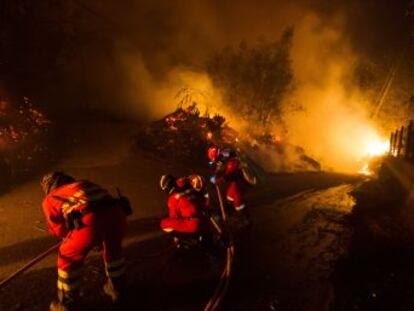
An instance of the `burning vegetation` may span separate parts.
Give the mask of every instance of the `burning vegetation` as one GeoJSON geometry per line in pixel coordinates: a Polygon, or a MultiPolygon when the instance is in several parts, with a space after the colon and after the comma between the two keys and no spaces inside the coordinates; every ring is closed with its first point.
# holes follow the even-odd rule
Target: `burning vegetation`
{"type": "Polygon", "coordinates": [[[196,103],[194,103],[184,108],[180,106],[172,113],[167,115],[163,118],[148,125],[137,135],[136,142],[136,146],[146,151],[152,152],[159,156],[172,158],[175,160],[185,160],[194,163],[201,163],[205,162],[205,150],[213,143],[223,145],[230,145],[234,146],[238,141],[238,135],[236,131],[229,127],[224,117],[218,114],[211,117],[207,114],[201,115],[196,103]]]}
{"type": "Polygon", "coordinates": [[[184,161],[198,165],[205,162],[205,152],[211,144],[217,144],[223,146],[228,146],[238,150],[241,150],[266,170],[271,171],[317,171],[322,168],[317,161],[306,155],[304,149],[285,142],[278,135],[267,132],[259,132],[255,134],[239,132],[232,128],[224,116],[217,114],[211,117],[207,112],[201,115],[198,105],[194,102],[187,106],[179,105],[176,110],[157,121],[151,123],[143,129],[136,137],[135,146],[140,149],[154,154],[158,156],[180,161],[184,161]]]}
{"type": "Polygon", "coordinates": [[[50,122],[32,103],[29,98],[25,97],[18,104],[7,99],[0,100],[0,170],[2,177],[2,182],[0,186],[2,188],[22,177],[29,174],[40,167],[39,163],[50,157],[50,151],[46,145],[46,139],[49,134],[50,122]]]}

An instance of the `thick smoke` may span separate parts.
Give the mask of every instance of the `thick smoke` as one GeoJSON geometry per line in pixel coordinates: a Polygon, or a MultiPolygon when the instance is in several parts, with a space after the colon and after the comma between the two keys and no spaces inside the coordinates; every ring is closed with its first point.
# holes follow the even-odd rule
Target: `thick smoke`
{"type": "MultiPolygon", "coordinates": [[[[138,0],[127,0],[120,3],[108,0],[100,1],[86,1],[84,6],[79,7],[86,24],[95,24],[99,26],[88,26],[95,32],[105,31],[105,43],[100,47],[102,51],[97,51],[97,44],[102,44],[101,40],[97,42],[90,42],[90,48],[84,56],[90,63],[90,83],[98,85],[102,83],[105,90],[112,80],[115,88],[121,85],[122,92],[115,90],[115,94],[122,94],[129,83],[135,88],[137,82],[141,81],[146,91],[142,91],[144,102],[148,98],[147,94],[158,90],[158,83],[163,84],[169,79],[169,72],[178,68],[189,68],[197,72],[203,72],[206,60],[211,54],[227,45],[237,44],[241,41],[254,42],[263,37],[272,40],[277,40],[286,27],[293,26],[301,30],[311,14],[319,19],[316,26],[324,33],[323,28],[329,29],[341,19],[341,37],[349,40],[350,47],[360,53],[372,53],[372,49],[382,50],[385,54],[389,52],[384,49],[386,45],[393,45],[389,50],[395,49],[395,42],[402,41],[394,35],[400,31],[398,19],[403,20],[403,1],[391,2],[384,0],[379,1],[345,0],[329,1],[325,0],[311,1],[299,0],[290,2],[279,0],[274,1],[264,0],[254,2],[242,0],[237,2],[229,1],[205,0],[190,1],[180,0],[175,1],[161,0],[148,1],[138,0]],[[102,68],[98,72],[94,71],[99,64],[102,68]],[[384,31],[384,21],[388,25],[384,31]]],[[[322,52],[334,52],[335,46],[318,46],[313,47],[322,52]]],[[[78,0],[74,3],[83,3],[78,0]]]]}
{"type": "MultiPolygon", "coordinates": [[[[314,157],[322,163],[325,169],[331,169],[348,172],[355,172],[361,164],[359,162],[379,145],[386,143],[390,126],[385,123],[389,123],[393,116],[385,116],[381,123],[372,117],[377,103],[379,88],[362,89],[355,77],[355,68],[368,58],[374,62],[380,60],[384,61],[385,55],[390,59],[388,64],[383,64],[385,68],[396,62],[406,40],[406,33],[400,31],[404,23],[403,8],[401,4],[389,9],[395,14],[385,15],[387,7],[383,1],[363,4],[354,1],[328,16],[317,11],[309,12],[296,26],[296,36],[292,54],[296,83],[296,90],[287,101],[285,115],[288,127],[288,140],[303,147],[314,157]],[[372,50],[372,46],[381,47],[382,53],[372,50]],[[382,22],[372,20],[376,17],[383,17],[382,22]],[[383,23],[388,23],[390,28],[384,30],[383,23]],[[292,107],[298,106],[303,109],[292,111],[292,107]],[[390,22],[400,14],[398,22],[390,22]]],[[[376,77],[381,83],[386,76],[376,77]]]]}
{"type": "MultiPolygon", "coordinates": [[[[87,64],[89,75],[83,79],[95,90],[102,89],[102,95],[97,105],[117,114],[140,117],[155,118],[172,109],[176,104],[175,96],[181,87],[200,88],[202,92],[212,96],[208,104],[210,111],[214,110],[211,106],[219,106],[217,92],[211,88],[211,83],[205,73],[206,60],[214,53],[227,45],[239,44],[243,40],[254,42],[263,36],[276,40],[285,28],[301,18],[303,11],[294,4],[287,4],[283,1],[264,1],[259,5],[246,1],[238,1],[237,4],[229,1],[168,1],[164,0],[148,1],[128,0],[123,2],[122,6],[112,1],[88,1],[88,8],[92,8],[100,17],[93,16],[97,24],[110,20],[108,26],[110,30],[107,34],[111,47],[104,52],[108,57],[96,60],[96,50],[93,44],[83,57],[94,59],[91,65],[87,64]],[[118,95],[116,100],[110,93],[118,95]]],[[[225,110],[225,106],[220,105],[220,111],[225,110]]]]}
{"type": "MultiPolygon", "coordinates": [[[[295,30],[292,55],[295,79],[295,90],[285,100],[284,118],[287,125],[287,140],[291,143],[301,146],[327,168],[344,171],[355,171],[355,161],[364,155],[371,141],[381,139],[383,134],[370,119],[373,106],[371,99],[354,84],[353,77],[354,68],[361,58],[371,57],[376,61],[387,58],[386,66],[390,66],[404,39],[404,1],[348,1],[247,1],[172,1],[162,0],[148,1],[128,0],[122,2],[122,6],[112,1],[89,1],[88,5],[101,17],[95,17],[100,24],[103,17],[108,18],[110,48],[107,52],[109,56],[102,59],[100,65],[117,75],[105,74],[105,70],[100,69],[101,75],[90,74],[89,83],[95,89],[104,89],[102,100],[98,103],[114,114],[154,119],[174,109],[177,104],[176,93],[183,87],[199,90],[203,95],[196,99],[202,104],[201,110],[207,109],[211,112],[228,113],[218,90],[214,88],[205,70],[206,60],[216,51],[227,45],[237,45],[242,39],[252,44],[261,37],[276,41],[287,26],[293,26],[295,30]],[[384,22],[389,24],[384,31],[384,22]],[[109,94],[117,94],[117,99],[109,94]]],[[[233,126],[240,127],[235,116],[227,113],[233,126]]],[[[99,67],[99,61],[92,66],[99,67]]]]}
{"type": "Polygon", "coordinates": [[[323,23],[319,16],[310,13],[297,26],[296,38],[292,53],[294,69],[296,76],[296,89],[287,101],[285,108],[285,118],[288,129],[288,140],[292,143],[301,146],[324,165],[325,169],[330,168],[343,171],[356,171],[358,165],[357,160],[362,158],[367,152],[366,148],[372,140],[381,138],[369,117],[371,106],[364,95],[359,92],[357,88],[347,81],[352,78],[353,67],[357,62],[358,56],[351,48],[343,30],[343,17],[339,16],[329,24],[323,23]],[[298,107],[302,109],[292,111],[291,107],[298,107]]]}

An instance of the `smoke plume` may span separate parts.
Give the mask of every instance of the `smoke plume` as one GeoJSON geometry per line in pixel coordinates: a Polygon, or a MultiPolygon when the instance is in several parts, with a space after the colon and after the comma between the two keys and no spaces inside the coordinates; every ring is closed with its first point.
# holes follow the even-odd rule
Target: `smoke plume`
{"type": "MultiPolygon", "coordinates": [[[[182,87],[201,91],[196,100],[201,103],[201,110],[221,113],[230,118],[231,125],[240,128],[237,115],[230,114],[220,96],[220,90],[215,88],[205,70],[206,60],[216,51],[227,45],[238,45],[242,40],[253,44],[261,37],[276,41],[287,27],[294,26],[295,33],[291,54],[295,79],[294,90],[284,101],[284,118],[287,130],[286,138],[289,143],[304,147],[307,153],[322,163],[324,167],[344,171],[355,171],[356,161],[365,155],[370,142],[385,138],[370,118],[370,114],[373,109],[371,99],[353,82],[353,72],[361,57],[379,59],[386,53],[391,60],[398,52],[394,49],[401,42],[405,1],[390,2],[385,0],[377,1],[286,1],[222,1],[212,0],[186,1],[182,0],[174,1],[161,0],[149,1],[128,0],[119,5],[115,1],[88,1],[88,9],[93,8],[95,23],[102,24],[107,18],[109,30],[105,39],[106,55],[95,60],[83,74],[86,84],[101,95],[95,105],[117,115],[154,120],[175,108],[178,100],[175,96],[182,87]],[[379,53],[373,46],[381,47],[383,54],[379,53]],[[389,23],[385,32],[383,22],[389,23]]],[[[84,52],[83,57],[92,57],[96,52],[96,45],[84,52]]]]}

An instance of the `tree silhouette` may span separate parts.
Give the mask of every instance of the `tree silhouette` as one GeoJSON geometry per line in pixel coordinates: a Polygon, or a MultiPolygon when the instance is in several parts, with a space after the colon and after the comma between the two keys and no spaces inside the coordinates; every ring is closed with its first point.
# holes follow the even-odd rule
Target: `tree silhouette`
{"type": "Polygon", "coordinates": [[[274,42],[263,40],[258,41],[255,45],[249,46],[243,42],[237,47],[227,47],[212,57],[208,62],[208,72],[216,86],[220,88],[229,107],[242,116],[245,120],[257,122],[265,127],[274,122],[280,121],[281,103],[285,94],[287,93],[292,84],[293,78],[293,73],[291,65],[290,53],[294,32],[293,28],[288,28],[284,32],[280,39],[274,42]]]}

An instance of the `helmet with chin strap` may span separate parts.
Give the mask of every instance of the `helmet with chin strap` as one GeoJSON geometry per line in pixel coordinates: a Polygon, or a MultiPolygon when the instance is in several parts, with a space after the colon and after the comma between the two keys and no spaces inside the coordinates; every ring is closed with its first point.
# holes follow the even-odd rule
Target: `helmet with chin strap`
{"type": "Polygon", "coordinates": [[[203,177],[199,175],[195,174],[194,175],[190,175],[188,178],[192,188],[198,192],[205,188],[205,181],[203,177]]]}
{"type": "Polygon", "coordinates": [[[56,172],[52,172],[44,175],[42,178],[41,183],[41,187],[45,194],[49,194],[52,190],[63,185],[71,183],[75,181],[75,179],[71,176],[63,172],[57,171],[56,172]]]}
{"type": "Polygon", "coordinates": [[[176,178],[169,174],[164,174],[166,175],[162,175],[160,181],[160,186],[161,190],[165,191],[169,193],[173,192],[176,186],[176,178]]]}

